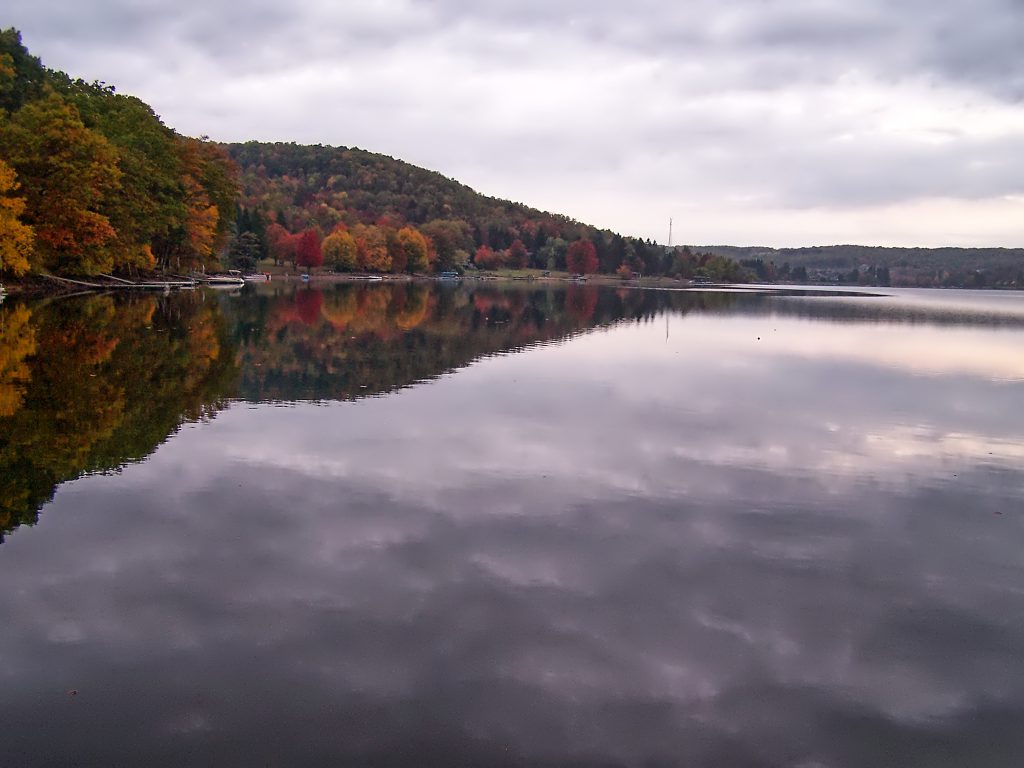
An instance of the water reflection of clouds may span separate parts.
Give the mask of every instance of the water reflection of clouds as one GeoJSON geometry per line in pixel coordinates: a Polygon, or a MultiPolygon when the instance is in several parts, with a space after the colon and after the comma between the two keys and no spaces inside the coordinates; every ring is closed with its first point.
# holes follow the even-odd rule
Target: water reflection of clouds
{"type": "Polygon", "coordinates": [[[762,356],[754,377],[731,377],[731,352],[695,353],[684,359],[668,347],[647,344],[647,328],[627,325],[603,336],[631,350],[627,356],[591,356],[587,337],[563,350],[542,349],[477,365],[449,379],[442,389],[429,383],[387,401],[263,413],[267,434],[235,441],[227,450],[246,462],[285,463],[299,470],[339,477],[365,476],[418,496],[485,474],[542,481],[567,476],[587,494],[591,489],[670,496],[681,491],[708,493],[713,479],[704,468],[744,466],[800,475],[826,475],[839,482],[869,474],[883,482],[916,482],[949,464],[1011,464],[1019,459],[1019,425],[1004,414],[1013,413],[1018,397],[1015,386],[952,376],[919,378],[888,367],[859,366],[827,357],[791,359],[788,355],[762,356]],[[335,418],[344,426],[331,433],[316,429],[310,421],[335,418]],[[424,442],[437,447],[424,454],[424,442]]]}
{"type": "Polygon", "coordinates": [[[611,348],[622,365],[645,359],[656,351],[669,349],[687,357],[694,364],[712,359],[716,366],[728,366],[738,372],[759,370],[765,358],[772,361],[782,355],[822,362],[826,359],[853,365],[881,366],[927,376],[968,375],[995,381],[1024,382],[1024,328],[951,328],[938,326],[879,323],[830,323],[767,313],[722,318],[696,315],[668,319],[669,338],[666,342],[666,320],[636,325],[646,333],[614,338],[593,338],[573,350],[579,355],[608,359],[611,348]]]}

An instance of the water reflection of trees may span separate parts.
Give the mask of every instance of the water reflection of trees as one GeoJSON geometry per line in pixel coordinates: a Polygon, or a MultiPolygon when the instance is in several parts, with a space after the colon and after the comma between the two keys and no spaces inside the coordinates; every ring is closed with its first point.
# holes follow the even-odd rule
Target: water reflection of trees
{"type": "Polygon", "coordinates": [[[714,310],[735,301],[734,296],[603,289],[591,285],[499,287],[492,284],[461,286],[412,283],[291,288],[268,285],[232,298],[200,293],[166,296],[90,296],[32,305],[0,306],[0,535],[37,519],[39,508],[53,497],[56,485],[87,473],[111,471],[149,455],[183,423],[211,416],[231,397],[253,400],[346,400],[384,393],[463,367],[482,357],[561,340],[590,329],[620,322],[648,320],[663,311],[714,310]]]}
{"type": "Polygon", "coordinates": [[[85,473],[110,471],[147,456],[182,423],[212,414],[235,387],[236,372],[233,355],[223,349],[229,335],[215,303],[204,303],[199,295],[171,297],[134,296],[122,301],[109,296],[94,296],[29,307],[23,305],[0,308],[0,536],[21,524],[35,521],[39,507],[51,498],[57,484],[85,473]]]}
{"type": "Polygon", "coordinates": [[[346,400],[391,391],[464,366],[481,357],[562,339],[597,326],[652,317],[668,308],[680,312],[734,303],[735,296],[610,289],[590,285],[509,287],[484,284],[441,288],[425,284],[411,283],[390,285],[337,285],[324,288],[304,287],[292,293],[275,288],[227,306],[235,316],[242,357],[242,397],[252,400],[346,400]]]}

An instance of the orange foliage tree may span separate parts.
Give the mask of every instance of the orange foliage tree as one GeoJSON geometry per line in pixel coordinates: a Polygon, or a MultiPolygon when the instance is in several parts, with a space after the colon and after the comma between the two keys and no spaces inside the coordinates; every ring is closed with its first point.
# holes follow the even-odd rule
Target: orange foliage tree
{"type": "Polygon", "coordinates": [[[388,253],[386,239],[383,231],[380,227],[373,225],[357,225],[353,233],[356,242],[358,263],[361,269],[372,272],[388,272],[391,267],[391,259],[388,253]]]}

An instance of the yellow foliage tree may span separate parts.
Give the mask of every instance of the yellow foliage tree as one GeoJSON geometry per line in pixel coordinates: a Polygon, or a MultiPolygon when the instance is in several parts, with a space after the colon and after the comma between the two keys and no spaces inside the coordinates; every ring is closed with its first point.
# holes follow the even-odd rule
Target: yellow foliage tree
{"type": "Polygon", "coordinates": [[[339,230],[326,237],[322,244],[322,251],[324,263],[331,266],[337,271],[354,271],[359,265],[356,241],[347,231],[339,230]]]}
{"type": "Polygon", "coordinates": [[[407,270],[411,272],[419,272],[426,271],[429,266],[429,245],[424,235],[414,228],[406,226],[398,230],[397,236],[399,244],[405,253],[407,261],[407,270]]]}
{"type": "Polygon", "coordinates": [[[18,220],[25,208],[25,202],[23,198],[10,195],[18,189],[15,170],[0,159],[0,272],[7,271],[16,276],[26,273],[30,267],[30,259],[33,253],[34,234],[31,228],[18,220]]]}

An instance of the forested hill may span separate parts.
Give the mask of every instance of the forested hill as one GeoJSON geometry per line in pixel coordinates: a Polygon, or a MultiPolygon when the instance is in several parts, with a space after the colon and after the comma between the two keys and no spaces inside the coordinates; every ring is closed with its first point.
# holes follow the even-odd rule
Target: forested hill
{"type": "Polygon", "coordinates": [[[452,179],[394,158],[356,148],[251,142],[224,146],[239,167],[242,192],[239,227],[267,243],[271,255],[282,261],[304,262],[298,235],[311,231],[324,236],[322,262],[339,270],[419,271],[427,267],[411,239],[422,234],[429,266],[435,269],[527,267],[585,272],[699,275],[736,281],[745,275],[733,260],[676,249],[671,251],[648,240],[626,237],[553,213],[543,212],[520,203],[485,196],[452,179]],[[408,241],[403,249],[400,236],[408,241]]]}

